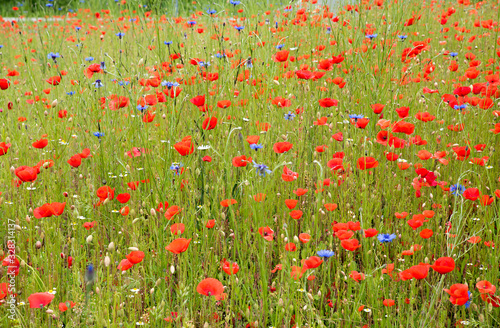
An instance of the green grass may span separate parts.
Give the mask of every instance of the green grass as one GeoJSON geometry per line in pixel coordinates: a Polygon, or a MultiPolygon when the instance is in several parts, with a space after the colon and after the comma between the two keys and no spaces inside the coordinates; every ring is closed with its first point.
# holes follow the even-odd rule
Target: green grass
{"type": "MultiPolygon", "coordinates": [[[[499,4],[492,1],[470,6],[440,1],[429,7],[418,1],[385,1],[383,6],[360,4],[357,12],[334,7],[331,14],[309,3],[292,3],[293,12],[284,11],[286,5],[246,2],[233,7],[229,2],[214,6],[218,14],[207,15],[208,2],[182,9],[184,20],[172,18],[161,9],[146,18],[147,10],[130,1],[122,6],[102,6],[98,1],[74,6],[75,14],[48,8],[29,14],[44,20],[3,25],[0,52],[3,69],[0,79],[9,78],[10,87],[0,91],[0,141],[12,145],[0,159],[0,233],[3,237],[3,257],[8,261],[9,240],[14,240],[20,268],[14,282],[17,291],[15,320],[9,319],[8,304],[0,304],[1,326],[44,327],[134,327],[140,323],[153,327],[450,327],[465,321],[469,327],[498,327],[499,309],[482,300],[476,282],[486,280],[496,286],[499,278],[499,251],[484,242],[499,244],[499,135],[490,131],[498,121],[498,83],[489,77],[499,74],[499,28],[474,27],[476,19],[498,21],[499,4]],[[400,121],[396,108],[410,107],[407,121],[415,126],[413,134],[392,133],[408,143],[401,149],[377,144],[380,115],[373,113],[372,104],[384,104],[383,120],[400,121]],[[362,247],[348,252],[333,231],[333,223],[359,222],[362,229],[376,228],[380,233],[397,235],[391,243],[380,243],[376,237],[365,238],[361,229],[352,234],[362,247]],[[142,85],[155,75],[160,81],[179,82],[180,95],[147,108],[156,117],[145,124],[137,100],[167,88],[142,85]],[[431,269],[426,279],[401,281],[398,274],[420,263],[432,264],[440,257],[453,257],[457,268],[443,276],[431,269]],[[482,83],[490,79],[491,94],[469,95],[467,109],[454,110],[440,97],[459,87],[482,83]],[[316,268],[308,268],[300,279],[291,277],[293,267],[325,248],[336,254],[316,268]],[[217,278],[225,287],[225,301],[198,294],[197,285],[205,278],[217,278]],[[472,295],[470,307],[453,305],[444,290],[455,284],[467,284],[472,295]],[[446,190],[457,183],[495,198],[487,207],[446,190]],[[35,181],[19,184],[14,170],[24,165],[32,167],[44,160],[54,161],[48,168],[42,167],[35,181]],[[413,185],[418,164],[435,173],[440,186],[423,186],[419,198],[413,185]],[[62,215],[35,219],[34,209],[53,202],[67,202],[62,215]],[[30,309],[28,297],[34,293],[56,291],[50,306],[30,309]],[[255,163],[264,164],[273,172],[260,176],[252,164],[236,168],[231,161],[242,154],[252,158],[255,163]],[[123,273],[116,266],[134,249],[145,253],[144,259],[123,273]],[[164,248],[177,238],[193,238],[185,253],[173,254],[164,248]],[[413,58],[401,59],[402,52],[418,41],[425,41],[429,46],[413,58]],[[193,153],[183,157],[173,146],[187,136],[192,136],[193,153]],[[155,209],[164,201],[183,209],[170,220],[155,209]],[[436,213],[414,231],[406,221],[428,210],[436,213]],[[421,160],[418,151],[446,151],[445,161],[421,160]],[[318,81],[298,79],[295,72],[301,69],[326,73],[318,81]],[[467,53],[475,54],[480,74],[474,80],[465,76],[470,64],[467,53]],[[343,54],[344,60],[327,71],[318,69],[319,61],[343,54]],[[357,167],[358,158],[370,156],[378,160],[378,166],[364,171],[357,167]],[[115,110],[110,109],[111,95],[129,97],[129,106],[115,110]],[[96,191],[103,186],[114,188],[114,198],[101,204],[96,191]],[[328,163],[336,152],[344,152],[342,171],[331,170],[328,163]],[[90,154],[77,168],[66,161],[88,147],[90,154]],[[222,270],[222,259],[239,263],[239,272],[230,276],[222,270]],[[286,199],[299,200],[295,209],[304,212],[299,221],[291,218],[286,199]],[[105,70],[88,78],[84,73],[89,64],[105,62],[105,70]],[[286,63],[273,61],[279,44],[291,52],[286,63]],[[412,165],[405,171],[397,167],[402,161],[388,161],[384,152],[392,152],[412,165]],[[206,95],[207,113],[201,111],[189,101],[197,95],[206,95]],[[272,146],[286,140],[294,145],[289,151],[277,155],[272,146]],[[349,115],[358,114],[370,119],[365,128],[357,128],[349,115]],[[469,159],[458,160],[453,147],[469,146],[469,159]],[[471,97],[492,98],[492,107],[482,110],[471,97]],[[259,135],[263,149],[251,150],[246,138],[259,135]],[[259,235],[259,228],[268,226],[275,232],[272,242],[259,235]],[[287,183],[281,177],[285,165],[299,176],[287,183]],[[336,98],[339,105],[328,108],[318,106],[319,99],[336,98]],[[212,131],[201,128],[207,116],[219,120],[212,131]],[[170,226],[182,222],[186,229],[180,237],[172,234],[170,226]],[[437,118],[425,123],[414,117],[419,112],[428,112],[437,118]],[[290,106],[282,109],[271,101],[278,96],[290,100],[290,106]],[[458,71],[450,71],[450,52],[457,52],[458,71]],[[441,26],[441,14],[453,6],[457,11],[441,26]],[[57,306],[70,300],[76,307],[62,313],[57,306]],[[120,204],[115,197],[124,192],[132,196],[126,204],[120,204]],[[352,270],[366,274],[360,283],[349,277],[352,270]],[[49,144],[38,150],[31,144],[45,137],[49,144]],[[85,278],[89,263],[95,266],[95,279],[85,278]],[[189,64],[192,58],[210,62],[210,67],[189,64]],[[408,144],[417,135],[428,142],[424,145],[408,144]],[[395,266],[392,277],[381,272],[392,262],[395,266]],[[47,78],[62,76],[60,85],[49,85],[47,78]],[[136,157],[126,156],[135,146],[144,150],[136,157]],[[424,228],[434,232],[428,240],[419,236],[424,228]],[[207,73],[219,73],[215,82],[202,78],[207,73]],[[182,163],[182,175],[171,169],[172,163],[182,163]],[[307,244],[298,240],[301,232],[312,236],[307,244]],[[341,88],[331,81],[338,76],[347,83],[341,88]],[[413,15],[422,17],[410,26],[403,26],[413,15]],[[469,161],[489,157],[482,167],[469,161]],[[237,203],[225,208],[220,203],[233,198],[237,203]],[[222,100],[232,101],[227,109],[216,106],[222,100]],[[328,117],[326,126],[313,124],[322,117],[328,117]],[[54,22],[44,18],[64,14],[63,19],[54,22]],[[296,252],[284,250],[287,243],[295,243],[296,252]],[[293,192],[300,187],[309,191],[300,197],[293,192]],[[405,219],[397,219],[395,212],[409,212],[405,219]],[[385,299],[394,299],[395,306],[384,307],[385,299]],[[439,94],[422,92],[425,87],[439,90],[439,94]],[[266,194],[263,202],[255,201],[253,195],[266,194]],[[334,203],[339,207],[329,212],[324,205],[334,203]],[[179,316],[172,322],[164,321],[174,312],[179,316]],[[463,124],[463,131],[453,131],[451,126],[463,124]],[[291,121],[283,117],[290,111],[296,115],[291,121]],[[51,52],[62,55],[54,60],[46,56],[51,52]],[[214,228],[206,228],[207,220],[215,220],[214,228]],[[470,237],[481,237],[480,243],[470,243],[470,237]],[[94,221],[95,225],[88,230],[82,224],[94,221]],[[331,136],[342,131],[342,142],[331,136]],[[98,88],[93,84],[99,78],[104,86],[98,88]],[[473,146],[485,143],[482,153],[473,146]],[[245,26],[240,33],[230,25],[245,26]],[[302,5],[307,16],[296,13],[302,5]],[[270,272],[280,263],[283,270],[270,272]],[[128,216],[119,213],[127,205],[128,216]],[[315,149],[326,144],[324,153],[315,149]],[[7,76],[12,69],[20,75],[7,76]],[[111,9],[109,15],[97,9],[111,9]],[[378,34],[372,41],[366,34],[378,34]],[[130,182],[139,182],[133,191],[130,182]],[[170,60],[178,52],[182,58],[170,60]],[[252,68],[245,64],[251,56],[252,68]],[[58,118],[63,109],[68,116],[58,118]]],[[[0,284],[10,281],[6,267],[0,267],[0,284]]],[[[21,14],[2,7],[2,16],[15,16],[21,14]]]]}

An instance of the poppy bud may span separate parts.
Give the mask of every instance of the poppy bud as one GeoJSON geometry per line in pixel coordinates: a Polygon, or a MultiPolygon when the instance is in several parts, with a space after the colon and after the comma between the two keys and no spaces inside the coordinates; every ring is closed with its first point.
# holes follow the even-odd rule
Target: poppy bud
{"type": "Polygon", "coordinates": [[[49,314],[53,314],[53,310],[49,309],[45,311],[47,312],[45,313],[49,314]]]}
{"type": "Polygon", "coordinates": [[[68,197],[69,194],[67,192],[63,192],[63,196],[66,197],[68,197]]]}
{"type": "Polygon", "coordinates": [[[86,243],[88,244],[92,243],[93,237],[94,236],[90,235],[86,238],[86,243]]]}
{"type": "Polygon", "coordinates": [[[111,261],[109,256],[106,255],[105,259],[104,260],[104,265],[107,267],[109,267],[111,261]]]}
{"type": "MultiPolygon", "coordinates": [[[[30,223],[31,220],[29,216],[26,216],[26,219],[27,223],[30,223]]],[[[0,201],[0,203],[1,203],[1,202],[0,201]]]]}
{"type": "Polygon", "coordinates": [[[44,115],[47,116],[48,116],[48,112],[46,111],[44,111],[44,115]]]}
{"type": "Polygon", "coordinates": [[[17,100],[17,103],[20,103],[21,99],[19,98],[17,98],[16,102],[17,100]]]}
{"type": "Polygon", "coordinates": [[[39,241],[37,241],[35,245],[36,249],[40,249],[42,247],[42,243],[39,241]]]}
{"type": "Polygon", "coordinates": [[[295,237],[293,238],[295,243],[298,243],[299,242],[299,238],[297,236],[293,236],[295,237]]]}
{"type": "Polygon", "coordinates": [[[58,100],[56,99],[51,103],[51,107],[53,108],[57,106],[58,104],[58,100]]]}
{"type": "Polygon", "coordinates": [[[109,244],[107,249],[109,250],[107,251],[114,251],[115,249],[115,247],[114,242],[110,242],[110,244],[109,244]]]}
{"type": "Polygon", "coordinates": [[[136,218],[131,222],[134,224],[140,220],[142,218],[136,218]]]}
{"type": "Polygon", "coordinates": [[[13,103],[12,102],[8,102],[7,107],[10,111],[11,110],[13,109],[13,103]]]}
{"type": "Polygon", "coordinates": [[[100,290],[99,287],[96,287],[96,294],[100,294],[100,290]]]}
{"type": "Polygon", "coordinates": [[[33,210],[30,206],[29,211],[29,213],[32,214],[33,212],[33,210]]]}
{"type": "Polygon", "coordinates": [[[170,271],[173,275],[175,273],[175,269],[174,265],[171,265],[170,267],[170,271]]]}

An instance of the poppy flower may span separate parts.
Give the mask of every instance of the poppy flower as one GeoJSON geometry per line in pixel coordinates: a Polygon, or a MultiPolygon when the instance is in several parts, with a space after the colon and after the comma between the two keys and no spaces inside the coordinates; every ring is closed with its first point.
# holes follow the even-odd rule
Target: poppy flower
{"type": "Polygon", "coordinates": [[[285,165],[283,169],[282,178],[282,180],[288,182],[295,181],[298,177],[299,176],[297,172],[295,172],[290,169],[285,165]]]}
{"type": "Polygon", "coordinates": [[[204,121],[202,125],[202,129],[205,130],[211,130],[215,128],[217,124],[217,118],[215,117],[207,117],[204,121]]]}
{"type": "Polygon", "coordinates": [[[247,164],[252,162],[252,158],[250,157],[247,158],[245,155],[240,155],[242,156],[237,156],[232,159],[232,162],[233,166],[238,167],[243,167],[247,166],[247,164]]]}
{"type": "Polygon", "coordinates": [[[324,99],[320,99],[319,102],[320,107],[327,108],[328,108],[339,105],[338,104],[338,100],[330,98],[322,98],[324,99]]]}
{"type": "Polygon", "coordinates": [[[122,203],[122,204],[126,203],[130,200],[130,196],[131,197],[129,193],[120,193],[122,194],[118,194],[116,198],[118,202],[122,203]]]}
{"type": "Polygon", "coordinates": [[[178,152],[181,156],[186,156],[193,153],[194,151],[194,145],[192,142],[192,137],[190,136],[186,136],[179,142],[175,144],[174,143],[174,147],[178,152]]]}
{"type": "Polygon", "coordinates": [[[167,220],[171,220],[174,216],[181,212],[182,209],[178,206],[176,205],[172,205],[174,206],[171,206],[166,210],[164,215],[167,220]]]}
{"type": "Polygon", "coordinates": [[[418,280],[420,280],[426,278],[428,274],[429,269],[429,265],[416,265],[414,266],[413,266],[407,270],[412,276],[414,278],[418,280]]]}
{"type": "Polygon", "coordinates": [[[289,51],[287,50],[283,50],[278,52],[274,55],[274,60],[277,62],[283,62],[287,61],[289,55],[289,51]]]}
{"type": "Polygon", "coordinates": [[[383,304],[384,306],[389,307],[393,306],[395,305],[395,301],[391,299],[384,299],[383,304]]]}
{"type": "Polygon", "coordinates": [[[465,305],[469,299],[468,287],[464,284],[455,284],[450,287],[450,289],[444,289],[444,291],[450,295],[449,301],[450,300],[452,304],[459,305],[465,305]]]}
{"type": "Polygon", "coordinates": [[[357,272],[358,271],[351,271],[349,277],[350,277],[357,282],[359,282],[365,280],[365,274],[357,272]]]}
{"type": "Polygon", "coordinates": [[[75,168],[80,166],[82,162],[82,159],[80,155],[79,154],[75,154],[70,159],[69,158],[67,162],[70,166],[75,167],[75,168]]]}
{"type": "Polygon", "coordinates": [[[230,207],[228,206],[233,205],[237,203],[238,202],[234,199],[227,199],[225,200],[224,200],[220,202],[221,206],[226,207],[230,207]]]}
{"type": "Polygon", "coordinates": [[[345,249],[349,251],[354,251],[359,248],[361,247],[358,240],[356,239],[350,239],[348,240],[342,240],[341,242],[341,246],[345,249]]]}
{"type": "Polygon", "coordinates": [[[464,198],[469,200],[474,201],[478,199],[480,195],[479,189],[477,188],[467,188],[462,195],[464,198]]]}
{"type": "Polygon", "coordinates": [[[233,275],[237,273],[239,270],[240,269],[238,264],[236,262],[232,263],[228,261],[225,259],[224,258],[221,262],[223,271],[229,275],[233,275]]]}
{"type": "Polygon", "coordinates": [[[127,255],[126,256],[127,260],[129,260],[133,265],[137,264],[141,262],[145,256],[144,252],[140,251],[133,251],[127,255]]]}
{"type": "Polygon", "coordinates": [[[266,196],[267,195],[263,193],[259,193],[253,196],[253,197],[256,202],[263,202],[265,200],[266,196]]]}
{"type": "Polygon", "coordinates": [[[224,288],[221,282],[216,279],[212,278],[206,278],[199,283],[196,290],[200,294],[207,296],[217,296],[223,293],[224,289],[224,288]]]}
{"type": "Polygon", "coordinates": [[[165,249],[175,254],[179,254],[185,252],[189,246],[190,243],[192,239],[179,238],[172,241],[167,247],[166,245],[165,249]]]}
{"type": "Polygon", "coordinates": [[[431,237],[432,237],[433,233],[434,232],[430,229],[423,229],[419,234],[423,239],[427,239],[431,237]]]}
{"type": "Polygon", "coordinates": [[[290,209],[294,209],[296,206],[298,202],[298,200],[287,199],[286,201],[285,199],[285,205],[290,209]]]}
{"type": "Polygon", "coordinates": [[[32,167],[26,166],[23,166],[16,168],[14,172],[17,177],[23,182],[32,182],[36,180],[37,178],[37,174],[38,170],[32,167]]]}
{"type": "Polygon", "coordinates": [[[11,146],[10,142],[9,144],[8,144],[4,142],[0,142],[0,156],[2,156],[6,154],[7,154],[8,150],[11,146]]]}
{"type": "Polygon", "coordinates": [[[180,234],[184,233],[185,227],[186,226],[182,223],[174,223],[176,224],[172,224],[170,228],[172,234],[176,235],[180,235],[180,234]]]}
{"type": "Polygon", "coordinates": [[[122,271],[126,271],[131,268],[133,267],[133,263],[132,263],[127,259],[123,259],[119,264],[117,267],[117,269],[122,271]]]}
{"type": "Polygon", "coordinates": [[[273,241],[274,231],[267,226],[265,227],[261,227],[258,229],[259,235],[260,233],[262,237],[268,241],[273,241]]]}
{"type": "Polygon", "coordinates": [[[300,197],[301,196],[308,192],[308,189],[305,189],[299,188],[295,190],[294,189],[293,193],[300,197]]]}
{"type": "Polygon", "coordinates": [[[307,269],[311,269],[319,267],[324,261],[320,257],[316,256],[312,256],[304,260],[304,265],[307,269]]]}
{"type": "Polygon", "coordinates": [[[9,88],[10,82],[9,80],[5,79],[0,79],[0,88],[1,90],[5,90],[9,88]]]}
{"type": "Polygon", "coordinates": [[[364,230],[364,234],[365,238],[368,238],[376,236],[378,234],[378,230],[372,228],[370,229],[366,229],[364,230]]]}
{"type": "Polygon", "coordinates": [[[278,142],[273,145],[273,150],[277,153],[279,154],[284,153],[290,150],[293,146],[294,145],[288,142],[278,142]]]}
{"type": "Polygon", "coordinates": [[[209,229],[213,228],[215,225],[215,220],[213,219],[209,220],[206,223],[205,227],[209,229]]]}
{"type": "Polygon", "coordinates": [[[482,295],[483,294],[494,294],[496,291],[496,287],[488,281],[487,280],[483,280],[476,283],[476,287],[482,295]]]}
{"type": "Polygon", "coordinates": [[[30,308],[42,308],[48,306],[51,302],[55,296],[53,294],[46,292],[42,293],[36,293],[32,294],[28,297],[29,305],[30,303],[30,308]]]}
{"type": "Polygon", "coordinates": [[[303,214],[303,212],[299,210],[294,210],[289,213],[289,214],[293,219],[297,220],[301,218],[303,214]]]}
{"type": "Polygon", "coordinates": [[[53,76],[46,80],[46,82],[50,84],[55,86],[59,85],[61,81],[61,77],[59,76],[53,76]]]}
{"type": "Polygon", "coordinates": [[[334,203],[326,203],[328,204],[324,204],[324,208],[325,207],[327,211],[335,211],[333,210],[337,209],[338,205],[334,203]]]}
{"type": "Polygon", "coordinates": [[[34,148],[41,149],[45,148],[48,144],[48,139],[45,139],[43,138],[39,140],[34,142],[32,145],[34,148]]]}
{"type": "Polygon", "coordinates": [[[64,303],[59,303],[59,308],[60,312],[64,312],[66,311],[70,308],[72,308],[77,304],[72,301],[67,301],[64,303]],[[69,307],[68,309],[68,305],[69,307]]]}
{"type": "Polygon", "coordinates": [[[309,242],[311,238],[311,236],[309,234],[305,233],[300,233],[298,237],[301,242],[305,244],[309,242]]]}
{"type": "Polygon", "coordinates": [[[98,189],[96,193],[99,198],[103,201],[106,199],[112,200],[113,198],[114,200],[114,189],[113,189],[108,186],[103,186],[99,188],[98,189]]]}
{"type": "Polygon", "coordinates": [[[370,157],[362,157],[357,160],[357,168],[361,170],[364,170],[374,168],[378,166],[378,161],[374,159],[376,158],[370,157]]]}
{"type": "Polygon", "coordinates": [[[296,250],[296,245],[294,243],[290,242],[291,243],[287,243],[285,246],[285,250],[288,251],[295,252],[296,250]]]}

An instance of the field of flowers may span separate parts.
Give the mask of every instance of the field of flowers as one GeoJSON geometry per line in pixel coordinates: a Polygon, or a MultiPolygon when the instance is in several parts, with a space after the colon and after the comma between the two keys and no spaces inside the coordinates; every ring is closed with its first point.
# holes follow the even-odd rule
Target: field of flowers
{"type": "Polygon", "coordinates": [[[232,0],[217,6],[202,5],[178,18],[159,14],[133,1],[117,1],[112,8],[59,11],[48,0],[44,18],[23,21],[18,7],[7,10],[15,20],[0,19],[0,237],[0,326],[51,327],[500,327],[499,277],[500,208],[500,2],[493,1],[363,0],[330,8],[310,0],[282,4],[232,0]]]}

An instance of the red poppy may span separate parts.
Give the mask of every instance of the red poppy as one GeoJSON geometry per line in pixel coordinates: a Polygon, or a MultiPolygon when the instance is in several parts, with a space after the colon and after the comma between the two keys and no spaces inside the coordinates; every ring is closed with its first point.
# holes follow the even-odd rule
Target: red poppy
{"type": "Polygon", "coordinates": [[[240,155],[242,156],[237,156],[232,159],[232,162],[233,166],[238,167],[243,167],[247,166],[247,164],[252,162],[252,158],[250,157],[247,158],[245,155],[240,155]]]}
{"type": "Polygon", "coordinates": [[[477,188],[469,188],[464,191],[463,196],[464,198],[469,200],[474,201],[478,199],[480,195],[479,189],[477,188]]]}
{"type": "Polygon", "coordinates": [[[207,117],[204,121],[202,125],[202,129],[205,130],[211,130],[215,128],[217,124],[217,118],[215,117],[207,117]]]}
{"type": "Polygon", "coordinates": [[[225,259],[224,258],[221,262],[223,271],[229,275],[233,275],[237,273],[239,270],[240,269],[238,264],[236,262],[232,263],[228,261],[225,259]]]}
{"type": "Polygon", "coordinates": [[[220,202],[221,206],[226,207],[230,207],[228,206],[233,205],[237,203],[238,202],[234,199],[227,199],[225,200],[224,200],[220,202]]]}
{"type": "Polygon", "coordinates": [[[476,287],[482,295],[483,294],[494,294],[496,291],[496,287],[488,281],[487,280],[483,280],[476,283],[476,287]]]}
{"type": "Polygon", "coordinates": [[[311,269],[319,267],[324,261],[320,257],[316,256],[312,256],[304,260],[304,265],[307,269],[311,269]]]}
{"type": "Polygon", "coordinates": [[[358,159],[357,163],[357,167],[358,169],[363,170],[374,168],[378,166],[378,161],[376,160],[372,157],[362,157],[358,159]]]}
{"type": "Polygon", "coordinates": [[[126,256],[127,260],[129,260],[133,265],[137,264],[141,262],[145,256],[145,253],[141,251],[133,251],[127,255],[126,256]]]}
{"type": "Polygon", "coordinates": [[[365,280],[365,274],[357,272],[358,271],[351,271],[349,277],[350,277],[357,282],[359,282],[365,280]]]}
{"type": "Polygon", "coordinates": [[[118,194],[116,198],[118,202],[123,203],[121,204],[126,203],[130,200],[130,196],[131,197],[129,193],[121,193],[123,194],[118,194]]]}
{"type": "Polygon", "coordinates": [[[223,293],[224,289],[224,288],[221,282],[216,279],[212,278],[206,278],[199,283],[196,290],[200,294],[207,296],[217,296],[223,293]]]}
{"type": "Polygon", "coordinates": [[[455,284],[450,287],[450,289],[444,289],[444,291],[450,295],[449,301],[450,300],[452,304],[459,305],[463,305],[469,300],[468,289],[467,285],[461,284],[455,284]]]}
{"type": "Polygon", "coordinates": [[[48,306],[51,302],[55,296],[53,294],[46,292],[42,293],[36,293],[32,294],[28,297],[29,305],[30,303],[30,308],[42,308],[48,306]]]}
{"type": "Polygon", "coordinates": [[[356,239],[350,239],[348,240],[342,240],[341,242],[341,246],[345,249],[349,251],[354,251],[359,248],[361,247],[358,240],[356,239]]]}
{"type": "Polygon", "coordinates": [[[34,142],[32,145],[34,148],[41,149],[45,148],[48,144],[48,139],[43,139],[43,138],[39,140],[34,142]]]}
{"type": "Polygon", "coordinates": [[[389,307],[393,306],[395,305],[395,301],[391,299],[384,299],[383,304],[384,306],[389,307]]]}
{"type": "Polygon", "coordinates": [[[23,182],[32,182],[36,180],[38,171],[37,169],[32,167],[26,166],[22,166],[17,168],[16,168],[14,172],[17,177],[23,182]]]}
{"type": "Polygon", "coordinates": [[[274,60],[277,62],[283,62],[287,61],[289,55],[289,51],[287,50],[283,50],[278,52],[274,55],[274,60]]]}
{"type": "Polygon", "coordinates": [[[299,188],[295,190],[294,189],[293,193],[300,197],[301,196],[308,192],[308,189],[305,189],[299,188]]]}
{"type": "Polygon", "coordinates": [[[301,218],[303,214],[303,212],[299,210],[294,210],[289,213],[289,214],[293,219],[297,220],[301,218]]]}
{"type": "Polygon", "coordinates": [[[365,238],[368,238],[376,236],[378,234],[378,230],[372,228],[370,229],[366,229],[364,230],[364,234],[365,238]]]}
{"type": "Polygon", "coordinates": [[[119,264],[117,267],[117,269],[122,271],[126,271],[131,268],[133,267],[133,263],[132,263],[127,259],[123,259],[119,264]]]}
{"type": "Polygon", "coordinates": [[[273,150],[277,153],[279,154],[284,153],[290,150],[293,146],[294,145],[288,142],[278,142],[273,145],[273,150]]]}
{"type": "Polygon", "coordinates": [[[187,249],[192,239],[179,238],[172,241],[167,247],[166,245],[165,249],[175,254],[179,254],[185,252],[187,249]]]}
{"type": "Polygon", "coordinates": [[[70,308],[72,308],[77,304],[72,301],[67,301],[64,303],[59,303],[59,310],[62,312],[64,312],[68,310],[70,308]],[[69,308],[68,307],[69,304],[69,308]]]}
{"type": "Polygon", "coordinates": [[[412,276],[414,278],[418,280],[420,280],[426,278],[428,274],[429,269],[429,265],[416,265],[414,266],[413,266],[407,270],[412,276]]]}
{"type": "Polygon", "coordinates": [[[4,142],[0,142],[0,156],[2,156],[6,154],[7,154],[8,150],[11,146],[10,142],[9,144],[8,144],[4,142]]]}
{"type": "Polygon", "coordinates": [[[194,145],[192,142],[192,137],[190,136],[186,136],[179,142],[174,145],[174,147],[178,152],[181,156],[186,156],[193,153],[194,151],[194,145]]]}
{"type": "Polygon", "coordinates": [[[96,193],[99,198],[103,201],[106,199],[112,200],[113,198],[114,200],[114,189],[113,189],[108,186],[103,186],[99,188],[98,189],[96,193]]]}
{"type": "Polygon", "coordinates": [[[338,100],[330,98],[322,98],[324,99],[320,99],[319,102],[320,107],[327,108],[328,108],[339,105],[338,104],[338,100]]]}
{"type": "Polygon", "coordinates": [[[267,227],[260,227],[258,230],[258,231],[264,239],[269,240],[267,241],[271,241],[273,240],[274,232],[273,230],[268,227],[270,226],[265,226],[267,227]]]}
{"type": "Polygon", "coordinates": [[[288,251],[295,252],[296,250],[296,245],[294,243],[290,242],[291,243],[287,243],[285,246],[285,250],[288,251]]]}

